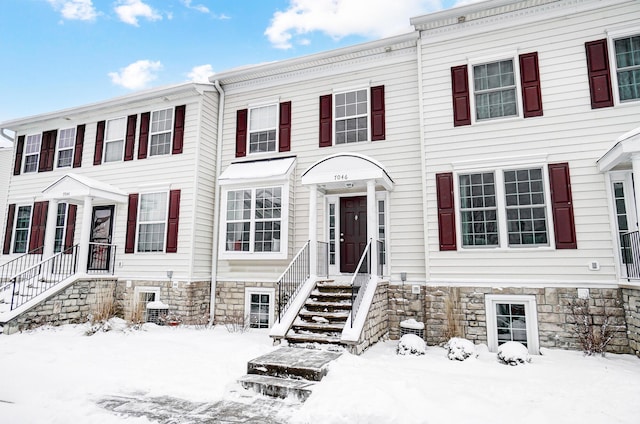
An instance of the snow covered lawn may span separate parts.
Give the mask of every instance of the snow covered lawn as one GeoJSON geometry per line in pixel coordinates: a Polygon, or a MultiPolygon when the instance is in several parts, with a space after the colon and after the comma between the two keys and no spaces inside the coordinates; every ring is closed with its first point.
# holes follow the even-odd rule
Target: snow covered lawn
{"type": "MultiPolygon", "coordinates": [[[[494,423],[498,422],[588,424],[640,422],[637,402],[640,397],[640,359],[630,355],[609,355],[605,357],[585,357],[579,352],[544,350],[542,356],[532,356],[532,362],[517,366],[503,365],[481,345],[477,350],[480,356],[462,361],[450,361],[444,348],[428,347],[424,356],[396,355],[397,342],[388,341],[375,345],[360,357],[345,354],[331,365],[329,372],[306,403],[284,402],[280,416],[292,423],[494,423]]],[[[0,423],[149,423],[149,419],[119,416],[98,406],[97,401],[107,396],[135,394],[152,397],[168,396],[198,402],[216,402],[242,390],[234,381],[246,372],[247,361],[275,349],[265,330],[255,330],[245,333],[230,333],[222,326],[207,330],[148,326],[145,331],[112,331],[85,337],[83,326],[65,326],[0,337],[0,423]]]]}

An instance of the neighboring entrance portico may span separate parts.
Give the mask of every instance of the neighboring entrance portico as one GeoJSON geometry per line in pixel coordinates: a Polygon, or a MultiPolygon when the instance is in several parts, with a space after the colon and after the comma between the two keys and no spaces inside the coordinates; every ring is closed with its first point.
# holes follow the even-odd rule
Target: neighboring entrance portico
{"type": "Polygon", "coordinates": [[[117,203],[127,204],[128,198],[126,193],[108,184],[80,175],[69,173],[59,179],[42,191],[42,197],[49,202],[43,252],[43,258],[48,258],[54,254],[55,233],[58,203],[63,202],[79,205],[83,205],[83,213],[79,223],[80,231],[80,237],[78,257],[78,271],[83,273],[87,271],[89,259],[89,249],[93,231],[94,207],[110,205],[117,203]]]}
{"type": "Polygon", "coordinates": [[[302,185],[309,187],[309,214],[310,266],[311,272],[315,275],[317,271],[317,253],[318,231],[317,221],[318,193],[324,196],[334,195],[343,199],[352,198],[352,202],[341,202],[342,209],[349,208],[349,213],[342,214],[340,237],[334,236],[340,247],[335,250],[340,253],[340,272],[351,273],[355,271],[353,261],[357,264],[365,246],[371,239],[371,269],[377,269],[379,260],[377,240],[378,236],[378,217],[376,205],[376,191],[392,191],[394,183],[382,164],[364,155],[353,153],[342,153],[329,156],[318,161],[308,168],[301,177],[302,185]],[[362,213],[365,209],[365,205],[359,206],[361,199],[366,199],[366,213],[362,213]],[[363,228],[366,228],[364,241],[361,233],[363,228]],[[366,227],[360,220],[365,219],[366,227]],[[347,220],[355,221],[347,223],[347,220]]]}

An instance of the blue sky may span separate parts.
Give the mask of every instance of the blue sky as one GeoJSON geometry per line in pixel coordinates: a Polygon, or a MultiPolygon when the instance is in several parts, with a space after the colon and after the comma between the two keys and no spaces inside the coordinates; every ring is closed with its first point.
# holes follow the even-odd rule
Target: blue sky
{"type": "Polygon", "coordinates": [[[409,18],[456,5],[460,0],[119,0],[0,0],[0,122],[101,101],[143,89],[188,81],[204,81],[209,74],[241,66],[302,56],[409,31],[409,18]]]}

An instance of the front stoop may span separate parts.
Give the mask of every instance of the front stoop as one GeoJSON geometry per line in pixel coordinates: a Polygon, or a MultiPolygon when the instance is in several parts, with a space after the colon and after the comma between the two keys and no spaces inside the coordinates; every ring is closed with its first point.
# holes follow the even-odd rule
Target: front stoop
{"type": "Polygon", "coordinates": [[[247,374],[237,381],[246,389],[252,389],[259,393],[275,397],[285,398],[292,395],[301,401],[305,401],[311,393],[312,386],[321,381],[328,371],[328,364],[339,357],[342,353],[313,349],[282,347],[270,353],[249,361],[247,368],[247,374]]]}

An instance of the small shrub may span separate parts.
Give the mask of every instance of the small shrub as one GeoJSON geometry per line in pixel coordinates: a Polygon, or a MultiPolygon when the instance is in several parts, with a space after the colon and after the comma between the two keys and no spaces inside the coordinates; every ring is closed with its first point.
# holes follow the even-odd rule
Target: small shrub
{"type": "Polygon", "coordinates": [[[181,325],[183,320],[181,316],[174,312],[169,312],[166,314],[162,314],[158,316],[158,324],[161,325],[173,326],[177,326],[181,325]]]}
{"type": "Polygon", "coordinates": [[[464,338],[454,337],[449,340],[444,347],[447,349],[447,355],[448,359],[453,360],[463,361],[472,356],[477,357],[475,346],[472,342],[464,338]]]}
{"type": "Polygon", "coordinates": [[[241,312],[237,312],[230,315],[224,316],[223,322],[228,332],[233,333],[243,333],[247,331],[250,327],[250,323],[249,316],[244,316],[241,312]]]}
{"type": "Polygon", "coordinates": [[[590,356],[597,354],[604,356],[607,346],[614,337],[617,326],[613,324],[613,317],[605,313],[602,324],[598,325],[594,325],[594,315],[590,310],[589,299],[575,299],[570,305],[571,313],[575,323],[574,327],[574,331],[585,355],[590,356]]]}
{"type": "Polygon", "coordinates": [[[531,361],[528,351],[527,347],[522,344],[518,342],[513,341],[509,341],[499,346],[497,356],[498,360],[502,363],[508,365],[514,366],[523,364],[527,363],[531,361]]]}
{"type": "Polygon", "coordinates": [[[397,354],[402,355],[424,355],[426,351],[426,344],[424,340],[418,336],[413,334],[406,334],[402,336],[398,343],[397,350],[397,354]]]}

